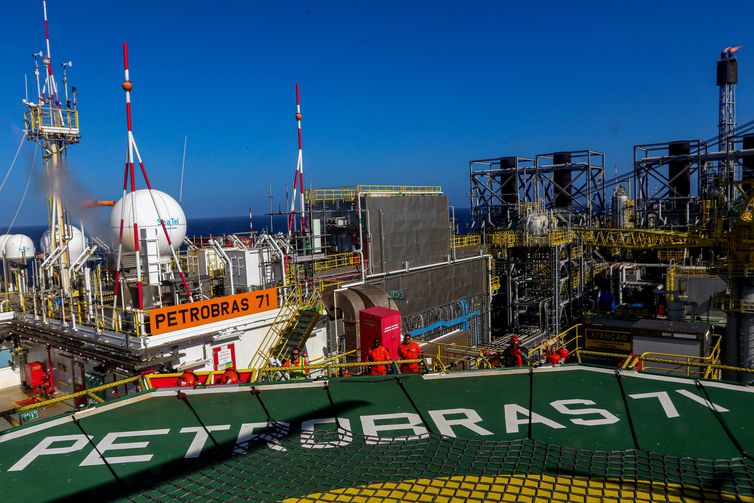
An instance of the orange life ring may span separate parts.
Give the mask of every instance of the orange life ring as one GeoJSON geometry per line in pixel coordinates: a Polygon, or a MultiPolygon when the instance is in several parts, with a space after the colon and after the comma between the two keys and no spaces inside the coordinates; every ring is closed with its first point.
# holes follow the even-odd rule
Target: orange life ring
{"type": "Polygon", "coordinates": [[[196,386],[197,382],[197,377],[195,373],[191,371],[185,371],[177,381],[176,384],[181,387],[192,387],[196,386]]]}
{"type": "Polygon", "coordinates": [[[238,384],[240,380],[240,376],[238,372],[234,369],[227,369],[224,373],[221,380],[222,384],[238,384]]]}

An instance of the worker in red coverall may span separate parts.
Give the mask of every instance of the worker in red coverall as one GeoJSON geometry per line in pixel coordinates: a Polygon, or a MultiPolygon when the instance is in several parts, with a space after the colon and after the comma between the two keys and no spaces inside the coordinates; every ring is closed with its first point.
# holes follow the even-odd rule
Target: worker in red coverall
{"type": "MultiPolygon", "coordinates": [[[[388,361],[390,360],[390,356],[386,348],[382,346],[379,338],[375,338],[374,341],[373,346],[369,351],[367,360],[371,362],[388,361]]],[[[388,369],[387,365],[373,365],[369,367],[369,375],[376,376],[386,375],[388,369]]]]}
{"type": "Polygon", "coordinates": [[[520,367],[524,365],[524,360],[526,356],[520,347],[520,340],[518,336],[513,336],[510,343],[509,347],[506,349],[504,354],[505,358],[504,358],[506,366],[511,366],[520,367]]]}
{"type": "MultiPolygon", "coordinates": [[[[421,350],[418,344],[412,340],[411,335],[405,333],[403,341],[399,346],[398,351],[399,355],[402,360],[419,359],[421,354],[421,350]]],[[[415,373],[419,373],[419,363],[405,363],[401,365],[400,371],[402,374],[415,373]]]]}
{"type": "Polygon", "coordinates": [[[554,365],[556,365],[560,363],[561,356],[560,355],[557,350],[556,350],[549,352],[546,356],[546,360],[549,364],[554,365]]]}
{"type": "Polygon", "coordinates": [[[570,353],[568,349],[564,347],[561,347],[558,351],[558,353],[561,359],[561,363],[566,363],[567,358],[569,357],[570,353]]]}

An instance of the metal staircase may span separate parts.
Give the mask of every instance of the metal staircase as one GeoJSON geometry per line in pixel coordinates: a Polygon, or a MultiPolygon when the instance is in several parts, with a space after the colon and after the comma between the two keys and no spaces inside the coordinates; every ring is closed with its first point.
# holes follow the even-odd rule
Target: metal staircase
{"type": "Polygon", "coordinates": [[[265,365],[270,357],[280,358],[289,354],[295,348],[301,349],[321,317],[322,307],[320,293],[316,287],[308,291],[303,290],[301,285],[297,284],[291,288],[286,299],[277,316],[264,338],[258,350],[249,364],[249,368],[259,368],[265,365]]]}

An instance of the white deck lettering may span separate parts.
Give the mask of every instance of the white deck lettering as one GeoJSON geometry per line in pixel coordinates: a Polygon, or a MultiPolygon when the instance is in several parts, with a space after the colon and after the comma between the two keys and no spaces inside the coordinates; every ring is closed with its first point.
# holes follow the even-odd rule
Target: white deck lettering
{"type": "Polygon", "coordinates": [[[229,430],[231,425],[218,425],[203,427],[184,427],[178,432],[183,433],[195,433],[194,437],[184,457],[185,458],[199,458],[209,436],[208,432],[217,431],[225,431],[229,430]]]}
{"type": "Polygon", "coordinates": [[[476,424],[483,420],[478,413],[474,409],[460,408],[455,409],[450,409],[427,411],[437,427],[440,434],[455,438],[456,436],[452,426],[462,426],[473,432],[483,436],[492,435],[494,433],[476,424]],[[446,416],[458,415],[463,414],[463,418],[449,419],[446,416]]]}
{"type": "Polygon", "coordinates": [[[600,415],[603,419],[585,419],[579,418],[570,420],[573,424],[585,426],[593,426],[614,424],[620,420],[617,416],[604,409],[596,408],[570,409],[568,405],[595,405],[594,401],[583,399],[554,400],[550,405],[563,415],[600,415]]]}
{"type": "Polygon", "coordinates": [[[428,430],[422,424],[421,418],[418,414],[410,413],[395,413],[393,414],[371,415],[361,417],[362,428],[364,435],[371,438],[366,438],[366,444],[372,445],[384,442],[413,440],[428,437],[428,430]],[[412,430],[414,435],[386,438],[378,438],[381,431],[395,431],[398,430],[412,430]],[[377,424],[377,421],[389,420],[400,419],[406,420],[402,423],[377,424]]]}
{"type": "Polygon", "coordinates": [[[523,424],[528,425],[530,420],[532,424],[543,424],[554,429],[564,429],[565,426],[532,411],[531,414],[531,420],[529,418],[529,410],[516,404],[505,404],[504,410],[506,429],[507,433],[519,433],[519,425],[523,424]]]}
{"type": "Polygon", "coordinates": [[[107,433],[104,437],[82,462],[79,466],[89,466],[104,465],[105,461],[109,464],[134,463],[139,462],[149,462],[152,458],[154,454],[148,454],[124,456],[103,457],[107,451],[138,449],[147,448],[149,441],[124,443],[119,444],[115,443],[117,439],[143,436],[160,435],[168,434],[170,430],[167,428],[164,429],[142,430],[121,432],[107,433]]]}
{"type": "Polygon", "coordinates": [[[76,434],[72,435],[67,435],[46,437],[42,440],[30,451],[12,466],[7,471],[22,471],[39,456],[50,455],[65,454],[81,450],[87,445],[88,441],[87,437],[82,434],[76,434]],[[54,444],[63,442],[73,442],[69,445],[64,447],[50,447],[54,444]]]}

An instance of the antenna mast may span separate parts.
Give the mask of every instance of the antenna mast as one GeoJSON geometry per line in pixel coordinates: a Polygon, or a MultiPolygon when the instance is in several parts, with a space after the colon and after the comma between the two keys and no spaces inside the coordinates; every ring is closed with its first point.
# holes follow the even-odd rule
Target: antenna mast
{"type": "Polygon", "coordinates": [[[289,237],[293,229],[293,223],[295,212],[296,197],[298,189],[301,215],[301,231],[304,232],[306,228],[305,203],[304,198],[304,182],[303,161],[302,138],[302,133],[301,122],[302,118],[300,96],[300,88],[298,83],[296,83],[296,112],[295,116],[297,123],[298,145],[298,155],[296,171],[293,184],[293,192],[292,196],[289,216],[288,229],[289,237]]]}
{"type": "MultiPolygon", "coordinates": [[[[24,114],[24,122],[27,138],[39,144],[43,149],[45,164],[45,171],[48,181],[47,185],[49,248],[47,254],[55,257],[43,271],[49,279],[49,284],[59,286],[66,296],[71,293],[70,268],[70,256],[68,248],[69,232],[67,232],[65,218],[68,213],[61,198],[61,181],[63,169],[63,161],[68,145],[79,143],[79,127],[77,101],[61,104],[58,98],[58,91],[53,72],[50,37],[46,0],[42,0],[45,34],[46,54],[42,51],[33,54],[35,65],[35,77],[37,84],[37,99],[31,101],[27,98],[22,101],[26,107],[24,114]],[[39,59],[47,69],[43,87],[40,82],[39,59]],[[60,273],[56,276],[51,272],[55,268],[60,273]]],[[[69,62],[63,65],[64,71],[73,64],[69,62]]]]}
{"type": "Polygon", "coordinates": [[[127,42],[123,41],[124,79],[122,87],[126,94],[127,144],[126,164],[124,172],[124,179],[123,190],[124,196],[121,211],[120,226],[113,305],[117,306],[117,301],[122,254],[124,223],[124,211],[126,199],[127,183],[130,176],[131,184],[131,208],[133,225],[137,288],[139,309],[143,311],[143,282],[139,241],[139,234],[136,216],[136,203],[135,194],[136,190],[134,160],[137,160],[153,205],[156,212],[169,248],[179,273],[184,288],[191,303],[193,298],[175,251],[162,214],[156,200],[145,166],[138,149],[132,129],[131,102],[130,96],[133,85],[130,78],[127,42]]]}

